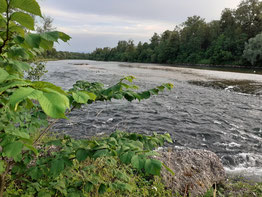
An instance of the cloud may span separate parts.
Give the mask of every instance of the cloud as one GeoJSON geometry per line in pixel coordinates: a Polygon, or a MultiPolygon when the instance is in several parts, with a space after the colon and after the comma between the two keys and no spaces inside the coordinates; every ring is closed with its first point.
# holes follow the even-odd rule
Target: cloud
{"type": "MultiPolygon", "coordinates": [[[[65,43],[61,42],[60,44],[56,44],[56,49],[58,50],[65,51],[86,52],[92,52],[94,49],[99,48],[108,47],[106,46],[112,47],[116,46],[119,40],[126,40],[131,39],[131,37],[127,37],[123,35],[109,35],[103,34],[105,35],[99,34],[101,35],[93,34],[69,34],[72,38],[72,40],[68,42],[70,43],[65,43]]],[[[144,42],[148,41],[148,37],[143,37],[137,36],[139,37],[132,37],[133,40],[134,38],[136,45],[138,41],[140,41],[144,42]]]]}
{"type": "Polygon", "coordinates": [[[40,2],[43,13],[54,18],[54,24],[58,30],[63,31],[72,36],[71,45],[71,49],[66,45],[61,44],[58,48],[61,49],[66,49],[74,51],[88,51],[92,50],[99,46],[103,47],[107,46],[112,47],[116,45],[117,40],[124,39],[134,39],[137,43],[139,40],[144,41],[148,41],[154,32],[161,33],[167,29],[172,30],[175,26],[180,24],[186,20],[188,16],[199,15],[209,21],[215,19],[219,19],[222,10],[227,7],[234,8],[239,4],[240,0],[183,0],[125,0],[54,0],[45,0],[40,2]],[[85,50],[82,43],[87,41],[89,42],[88,46],[85,50]]]}
{"type": "Polygon", "coordinates": [[[147,20],[138,21],[138,20],[127,19],[119,17],[113,16],[80,13],[68,12],[62,10],[49,8],[44,6],[43,9],[45,14],[50,16],[56,19],[55,22],[58,29],[66,32],[67,33],[83,33],[83,34],[87,33],[92,34],[92,33],[101,34],[126,35],[131,36],[129,35],[140,36],[149,36],[156,31],[157,32],[161,32],[167,29],[173,28],[175,24],[163,22],[158,22],[147,20]]]}

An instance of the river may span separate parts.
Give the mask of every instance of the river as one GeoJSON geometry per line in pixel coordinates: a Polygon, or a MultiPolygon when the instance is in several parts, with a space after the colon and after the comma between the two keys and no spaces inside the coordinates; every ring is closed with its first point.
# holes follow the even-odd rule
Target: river
{"type": "Polygon", "coordinates": [[[136,101],[131,103],[124,101],[101,102],[86,106],[79,110],[73,111],[69,120],[62,120],[55,126],[54,130],[59,132],[68,134],[76,138],[87,138],[111,133],[117,129],[130,132],[149,134],[155,131],[159,133],[168,132],[174,140],[173,146],[180,148],[190,148],[205,149],[213,151],[221,158],[226,170],[230,174],[239,174],[262,182],[262,75],[231,72],[175,67],[149,64],[107,62],[101,62],[82,60],[63,60],[47,62],[47,68],[48,72],[42,80],[49,81],[66,89],[70,89],[76,80],[98,81],[108,86],[114,84],[123,76],[132,75],[136,77],[135,83],[143,90],[151,88],[163,83],[169,82],[174,84],[174,89],[140,102],[136,101]]]}

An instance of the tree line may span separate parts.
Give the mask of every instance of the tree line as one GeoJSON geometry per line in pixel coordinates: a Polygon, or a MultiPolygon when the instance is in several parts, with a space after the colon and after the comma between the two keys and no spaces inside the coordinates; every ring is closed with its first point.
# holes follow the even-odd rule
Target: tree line
{"type": "Polygon", "coordinates": [[[145,63],[160,63],[175,64],[179,63],[196,64],[231,65],[254,66],[262,66],[262,2],[258,0],[243,0],[236,9],[224,9],[219,20],[214,20],[210,22],[206,22],[204,18],[197,16],[188,17],[187,20],[180,25],[175,27],[173,31],[167,30],[160,34],[154,33],[149,42],[139,42],[136,46],[133,40],[123,41],[119,41],[116,47],[111,48],[107,47],[103,48],[98,48],[91,53],[86,55],[86,58],[91,60],[108,61],[140,62],[145,63]]]}

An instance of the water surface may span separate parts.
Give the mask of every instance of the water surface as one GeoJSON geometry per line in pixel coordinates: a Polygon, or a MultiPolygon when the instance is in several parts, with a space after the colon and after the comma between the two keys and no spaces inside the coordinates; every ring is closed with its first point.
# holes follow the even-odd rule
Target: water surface
{"type": "Polygon", "coordinates": [[[44,79],[69,90],[76,80],[99,81],[109,86],[117,82],[122,76],[133,75],[138,78],[134,81],[143,89],[153,88],[161,83],[170,82],[176,85],[174,89],[160,94],[142,102],[137,101],[130,103],[126,101],[100,102],[87,106],[75,111],[70,116],[70,120],[62,120],[54,129],[77,138],[85,138],[99,135],[108,134],[118,129],[130,132],[149,134],[155,131],[160,133],[169,132],[174,140],[173,146],[211,150],[218,154],[228,171],[234,173],[242,173],[262,181],[262,104],[261,99],[262,75],[205,70],[197,70],[189,68],[177,68],[146,64],[135,64],[111,62],[103,62],[76,60],[65,60],[47,63],[48,72],[44,79]],[[221,83],[217,88],[215,83],[221,83]],[[245,88],[237,88],[241,86],[245,88]]]}

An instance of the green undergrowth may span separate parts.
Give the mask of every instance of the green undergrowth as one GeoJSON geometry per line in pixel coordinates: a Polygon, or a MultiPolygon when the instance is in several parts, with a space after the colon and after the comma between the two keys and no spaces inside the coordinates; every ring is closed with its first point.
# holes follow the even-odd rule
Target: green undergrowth
{"type": "Polygon", "coordinates": [[[146,155],[154,155],[155,153],[149,150],[158,145],[162,145],[163,140],[170,138],[163,135],[146,136],[138,134],[130,134],[118,131],[109,136],[90,140],[74,140],[67,136],[58,138],[53,135],[49,135],[43,138],[40,144],[46,144],[46,146],[42,145],[38,146],[39,156],[29,162],[27,166],[28,170],[21,166],[13,169],[11,174],[7,178],[7,183],[6,191],[4,196],[19,196],[23,197],[36,196],[42,197],[61,196],[78,197],[87,196],[160,196],[172,196],[172,192],[166,188],[162,181],[161,177],[153,174],[158,174],[158,163],[155,163],[156,166],[152,167],[153,164],[148,165],[150,171],[146,170],[144,165],[150,161],[158,161],[146,158],[146,155]],[[109,153],[102,152],[105,156],[94,156],[96,153],[101,154],[101,150],[109,150],[109,146],[117,151],[118,147],[129,149],[130,156],[120,156],[109,153]],[[96,151],[89,155],[85,154],[81,146],[96,142],[96,146],[99,144],[100,148],[91,148],[96,151]],[[49,158],[55,158],[59,155],[67,155],[67,152],[71,154],[73,149],[76,150],[76,157],[66,157],[65,163],[53,162],[58,161],[49,158]],[[144,147],[142,151],[137,145],[144,147]],[[121,143],[121,140],[125,142],[124,147],[121,143]],[[136,160],[135,153],[140,159],[136,160]],[[132,149],[135,154],[130,154],[132,149]],[[51,168],[48,168],[50,162],[51,168]],[[66,168],[63,170],[60,168],[66,168]],[[136,141],[139,143],[134,143],[136,141]]]}
{"type": "Polygon", "coordinates": [[[212,196],[221,197],[262,197],[262,183],[258,182],[251,181],[243,178],[234,177],[236,178],[229,178],[223,183],[218,185],[214,188],[212,188],[202,197],[214,197],[212,196]]]}

